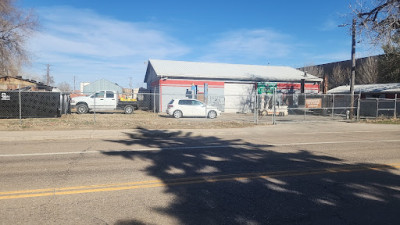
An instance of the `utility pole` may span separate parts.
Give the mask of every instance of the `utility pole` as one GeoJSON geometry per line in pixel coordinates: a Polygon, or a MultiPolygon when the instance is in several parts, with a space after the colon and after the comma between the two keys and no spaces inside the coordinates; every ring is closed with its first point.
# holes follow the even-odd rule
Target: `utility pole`
{"type": "MultiPolygon", "coordinates": [[[[356,63],[356,59],[355,55],[356,49],[356,20],[357,19],[353,18],[352,23],[352,30],[351,28],[352,40],[351,58],[352,64],[351,70],[350,85],[350,108],[349,119],[353,119],[354,117],[354,87],[355,83],[356,63]]],[[[342,24],[344,25],[339,25],[339,27],[344,27],[350,25],[348,24],[342,24]]]]}
{"type": "Polygon", "coordinates": [[[50,64],[46,64],[46,85],[49,86],[50,84],[50,64]]]}
{"type": "Polygon", "coordinates": [[[355,82],[356,64],[355,52],[356,50],[356,20],[357,19],[353,18],[352,23],[352,49],[351,53],[352,65],[351,71],[350,90],[351,97],[350,112],[350,119],[353,119],[354,115],[354,88],[355,82]]]}

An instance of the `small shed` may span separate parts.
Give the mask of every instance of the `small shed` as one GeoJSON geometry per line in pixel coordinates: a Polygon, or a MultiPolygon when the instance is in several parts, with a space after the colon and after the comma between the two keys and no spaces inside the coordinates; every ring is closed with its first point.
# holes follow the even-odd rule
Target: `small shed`
{"type": "Polygon", "coordinates": [[[89,94],[102,90],[108,90],[115,91],[121,93],[122,93],[122,87],[117,84],[110,81],[104,79],[100,79],[83,87],[83,91],[85,94],[89,94]]]}

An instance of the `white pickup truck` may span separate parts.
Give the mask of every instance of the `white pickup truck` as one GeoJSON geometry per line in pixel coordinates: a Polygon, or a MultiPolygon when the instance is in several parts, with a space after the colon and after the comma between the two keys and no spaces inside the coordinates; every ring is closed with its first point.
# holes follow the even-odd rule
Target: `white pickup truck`
{"type": "Polygon", "coordinates": [[[88,113],[89,111],[98,112],[112,111],[119,110],[123,110],[125,114],[130,114],[134,112],[134,110],[139,108],[138,101],[135,99],[120,97],[117,92],[113,91],[103,90],[105,91],[99,91],[89,96],[81,96],[75,97],[71,99],[71,109],[75,109],[78,114],[88,113]]]}

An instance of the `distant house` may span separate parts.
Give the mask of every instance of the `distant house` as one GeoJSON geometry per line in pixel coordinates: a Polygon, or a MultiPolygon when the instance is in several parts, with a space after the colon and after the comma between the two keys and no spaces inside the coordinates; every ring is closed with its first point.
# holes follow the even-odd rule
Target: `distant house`
{"type": "Polygon", "coordinates": [[[89,94],[102,90],[107,90],[116,91],[120,93],[122,93],[122,87],[117,84],[110,81],[103,79],[101,79],[83,86],[83,93],[88,94],[89,94]]]}
{"type": "Polygon", "coordinates": [[[222,111],[237,113],[235,112],[245,113],[249,111],[254,103],[254,97],[259,87],[274,86],[278,93],[319,93],[322,79],[293,68],[285,66],[273,66],[253,65],[195,62],[176,61],[166,60],[149,60],[144,81],[147,85],[147,89],[158,95],[154,100],[156,110],[160,112],[164,112],[169,101],[173,98],[185,98],[190,97],[199,99],[217,107],[222,111]]]}
{"type": "MultiPolygon", "coordinates": [[[[397,93],[397,98],[400,98],[400,83],[387,83],[385,84],[376,84],[356,85],[354,86],[354,90],[355,94],[357,94],[361,93],[361,98],[387,98],[394,99],[397,93]]],[[[350,94],[350,88],[349,84],[344,86],[340,86],[335,88],[328,91],[329,94],[350,94]]]]}
{"type": "Polygon", "coordinates": [[[40,82],[34,81],[36,80],[25,79],[20,76],[13,77],[11,76],[4,76],[0,77],[0,91],[23,90],[21,91],[54,91],[55,88],[51,86],[46,85],[40,82]]]}

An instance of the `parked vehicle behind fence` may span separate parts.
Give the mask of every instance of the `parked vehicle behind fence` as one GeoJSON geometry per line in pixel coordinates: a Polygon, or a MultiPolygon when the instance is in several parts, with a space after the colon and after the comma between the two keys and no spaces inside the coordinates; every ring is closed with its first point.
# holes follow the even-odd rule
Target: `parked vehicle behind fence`
{"type": "Polygon", "coordinates": [[[187,117],[207,117],[211,119],[213,119],[220,115],[222,113],[217,108],[213,106],[209,106],[200,101],[193,99],[172,99],[168,104],[166,112],[167,114],[172,116],[176,118],[187,117]]]}
{"type": "Polygon", "coordinates": [[[71,99],[71,108],[76,110],[77,113],[80,114],[88,113],[90,111],[101,112],[105,111],[106,112],[108,111],[123,110],[125,114],[130,114],[134,112],[134,110],[139,108],[139,104],[136,99],[128,98],[121,96],[115,91],[108,91],[100,91],[93,94],[89,96],[83,96],[75,97],[71,99]]]}

